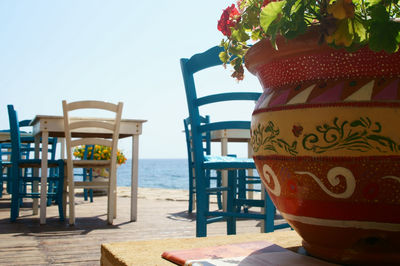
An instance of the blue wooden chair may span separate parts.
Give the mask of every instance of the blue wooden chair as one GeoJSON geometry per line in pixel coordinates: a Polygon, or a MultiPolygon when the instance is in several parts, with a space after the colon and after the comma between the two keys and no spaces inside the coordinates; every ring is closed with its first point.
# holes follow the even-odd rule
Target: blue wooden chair
{"type": "MultiPolygon", "coordinates": [[[[17,117],[17,113],[12,105],[7,105],[8,111],[10,127],[11,143],[11,173],[10,178],[12,186],[11,197],[11,213],[10,217],[11,221],[15,221],[19,215],[20,202],[24,198],[40,198],[40,193],[24,188],[27,185],[33,186],[34,181],[40,183],[40,176],[35,176],[33,170],[27,175],[22,172],[23,169],[41,168],[41,159],[27,159],[22,157],[23,153],[21,143],[20,130],[17,117]]],[[[63,193],[64,167],[64,160],[49,160],[48,162],[48,168],[55,168],[56,170],[50,172],[48,179],[48,187],[52,182],[54,185],[54,189],[48,190],[47,196],[52,200],[56,200],[59,211],[60,220],[64,220],[62,198],[63,193]]]]}
{"type": "MultiPolygon", "coordinates": [[[[10,165],[11,147],[11,142],[0,143],[0,163],[3,169],[2,174],[3,174],[0,179],[0,197],[2,197],[2,191],[4,181],[7,181],[7,193],[11,195],[11,187],[10,172],[10,168],[5,166],[10,165]],[[4,160],[4,168],[2,163],[4,160]]],[[[33,136],[21,136],[21,154],[22,158],[27,159],[34,158],[34,149],[35,151],[34,143],[35,141],[33,136]]],[[[50,155],[49,158],[54,161],[56,156],[57,141],[57,137],[52,137],[48,139],[48,151],[50,155]]],[[[21,132],[26,133],[30,133],[30,127],[31,120],[23,120],[18,122],[19,127],[21,132]]],[[[24,168],[24,176],[33,175],[29,172],[32,168],[24,168]]],[[[49,190],[55,190],[55,183],[51,181],[50,185],[49,190]]],[[[52,202],[49,197],[47,205],[50,206],[52,202]]],[[[7,130],[1,130],[1,132],[11,132],[8,128],[7,130]]],[[[26,187],[27,183],[24,183],[24,191],[26,191],[26,187]]],[[[55,168],[50,169],[52,175],[55,168]]]]}
{"type": "Polygon", "coordinates": [[[214,130],[235,129],[246,129],[250,130],[250,121],[224,121],[202,124],[199,107],[226,101],[235,101],[239,100],[256,101],[262,93],[237,92],[224,93],[209,95],[198,98],[197,95],[194,77],[194,73],[215,66],[222,64],[219,58],[219,53],[224,49],[221,47],[214,47],[202,53],[196,54],[189,59],[183,58],[180,60],[185,88],[191,126],[192,141],[194,161],[194,170],[196,186],[196,201],[197,205],[196,220],[196,236],[202,237],[207,235],[207,224],[218,221],[226,220],[227,224],[227,234],[236,234],[236,218],[260,219],[265,221],[265,232],[271,232],[279,228],[289,227],[289,224],[274,225],[275,214],[276,210],[271,200],[266,195],[265,200],[256,200],[239,198],[238,187],[239,180],[243,180],[247,178],[245,172],[246,169],[255,169],[255,165],[253,159],[242,159],[226,156],[212,156],[204,155],[203,140],[203,135],[214,130]],[[209,210],[208,194],[227,191],[227,207],[226,211],[219,210],[213,211],[209,210]],[[210,188],[207,178],[207,172],[212,170],[219,171],[224,170],[228,170],[228,185],[210,188]],[[265,213],[242,212],[240,206],[244,205],[249,206],[257,206],[265,209],[265,213]]]}
{"type": "MultiPolygon", "coordinates": [[[[83,182],[84,181],[92,182],[93,180],[93,168],[82,168],[82,171],[79,173],[75,173],[75,177],[81,178],[83,182]]],[[[87,145],[84,152],[83,156],[83,160],[93,160],[94,152],[93,154],[94,146],[95,145],[87,145]],[[90,149],[92,149],[92,152],[89,152],[90,149]]],[[[91,187],[90,189],[84,188],[84,199],[86,202],[89,198],[91,203],[92,201],[93,203],[93,190],[91,187]]]]}
{"type": "MultiPolygon", "coordinates": [[[[193,201],[196,191],[195,184],[194,165],[193,152],[192,141],[190,117],[183,120],[184,124],[187,152],[189,176],[189,203],[188,212],[192,213],[194,206],[194,201],[193,201]]],[[[211,187],[211,183],[214,182],[216,186],[221,186],[222,182],[221,179],[221,175],[219,171],[215,176],[211,176],[211,172],[209,170],[206,174],[207,182],[211,187]]],[[[209,132],[208,132],[202,136],[204,144],[203,150],[205,155],[211,155],[211,141],[209,132]]],[[[222,201],[221,199],[222,193],[217,191],[215,194],[217,199],[217,202],[219,209],[222,209],[222,201]]],[[[205,124],[209,123],[209,115],[204,117],[200,117],[201,123],[205,124]]]]}
{"type": "MultiPolygon", "coordinates": [[[[34,158],[34,153],[35,149],[34,144],[35,141],[33,136],[26,136],[21,138],[22,158],[27,159],[34,158]]],[[[48,140],[48,151],[50,160],[55,160],[57,147],[57,143],[58,139],[55,137],[49,137],[48,140]]],[[[57,190],[57,181],[49,181],[49,188],[48,190],[53,192],[57,190]]],[[[19,128],[24,127],[30,127],[31,120],[23,120],[19,122],[19,128]]],[[[25,176],[32,175],[34,174],[29,172],[30,168],[25,168],[25,176]]],[[[50,175],[55,175],[56,168],[50,168],[50,175]]],[[[52,197],[48,197],[47,206],[50,206],[52,203],[52,197]]],[[[26,187],[27,183],[24,183],[24,188],[26,192],[26,187]]],[[[41,147],[40,150],[41,152],[41,147]]]]}
{"type": "MultiPolygon", "coordinates": [[[[7,193],[11,195],[11,180],[9,179],[10,173],[10,167],[11,147],[11,142],[4,142],[0,144],[0,163],[2,172],[0,178],[0,197],[2,197],[3,187],[5,181],[7,185],[7,193]]],[[[33,139],[32,140],[25,137],[21,137],[21,146],[22,156],[28,159],[31,151],[31,146],[33,139]]],[[[20,128],[29,126],[30,120],[24,120],[19,122],[19,126],[20,128]]],[[[11,132],[8,128],[7,130],[0,130],[0,132],[11,132]]],[[[28,169],[25,169],[25,174],[28,174],[28,169]]]]}

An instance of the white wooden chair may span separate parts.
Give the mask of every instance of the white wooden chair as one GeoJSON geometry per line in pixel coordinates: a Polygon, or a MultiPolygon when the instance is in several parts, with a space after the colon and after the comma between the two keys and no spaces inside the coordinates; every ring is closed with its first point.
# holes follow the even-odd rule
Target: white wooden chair
{"type": "Polygon", "coordinates": [[[68,178],[69,200],[69,224],[75,224],[75,206],[74,192],[75,188],[97,189],[106,188],[108,192],[107,220],[110,225],[116,216],[116,168],[119,132],[123,103],[120,102],[117,104],[99,101],[80,101],[68,103],[63,99],[64,124],[67,152],[67,168],[68,178]],[[103,145],[111,148],[111,153],[110,160],[73,160],[73,149],[81,145],[103,145]],[[108,181],[88,181],[82,182],[74,181],[73,168],[109,168],[109,177],[108,181]],[[101,112],[105,110],[115,113],[115,117],[110,119],[89,118],[79,119],[69,118],[69,112],[81,109],[91,109],[91,112],[96,111],[101,112]],[[73,136],[74,129],[83,129],[88,131],[88,135],[82,134],[78,136],[73,136]],[[110,132],[107,134],[96,134],[96,132],[105,132],[110,132]]]}

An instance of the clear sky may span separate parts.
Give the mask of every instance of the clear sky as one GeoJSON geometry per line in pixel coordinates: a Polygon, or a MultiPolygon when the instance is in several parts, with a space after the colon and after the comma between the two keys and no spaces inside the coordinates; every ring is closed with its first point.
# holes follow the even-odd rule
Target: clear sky
{"type": "MultiPolygon", "coordinates": [[[[140,141],[139,158],[186,158],[186,150],[182,121],[188,114],[179,61],[183,57],[187,57],[219,44],[223,36],[217,29],[217,22],[223,9],[235,1],[214,0],[193,1],[189,0],[148,1],[128,0],[19,0],[19,1],[0,1],[0,107],[4,109],[0,114],[0,129],[9,128],[6,104],[13,104],[18,112],[20,120],[33,118],[36,114],[49,115],[62,115],[61,100],[73,101],[90,99],[124,103],[123,118],[142,119],[149,120],[144,125],[140,141]]],[[[247,74],[244,82],[238,83],[230,78],[231,70],[221,66],[210,70],[198,84],[199,93],[240,90],[261,92],[261,87],[254,76],[247,74]]],[[[251,119],[252,106],[237,107],[232,105],[225,108],[205,110],[214,120],[224,115],[247,120],[251,119]]],[[[122,140],[119,147],[129,156],[131,151],[130,140],[122,140]]]]}

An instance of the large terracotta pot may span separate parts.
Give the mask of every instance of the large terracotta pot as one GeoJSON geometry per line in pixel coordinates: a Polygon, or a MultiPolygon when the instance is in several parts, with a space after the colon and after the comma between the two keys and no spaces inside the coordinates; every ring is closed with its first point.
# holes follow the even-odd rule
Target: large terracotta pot
{"type": "Polygon", "coordinates": [[[256,166],[272,200],[283,216],[302,237],[304,247],[312,255],[339,263],[400,263],[400,58],[400,54],[373,53],[367,47],[353,53],[332,49],[325,45],[318,45],[318,34],[314,29],[303,37],[287,42],[278,38],[279,51],[274,50],[267,40],[259,42],[250,49],[246,56],[246,68],[260,79],[264,91],[255,108],[252,119],[252,143],[256,166]]]}

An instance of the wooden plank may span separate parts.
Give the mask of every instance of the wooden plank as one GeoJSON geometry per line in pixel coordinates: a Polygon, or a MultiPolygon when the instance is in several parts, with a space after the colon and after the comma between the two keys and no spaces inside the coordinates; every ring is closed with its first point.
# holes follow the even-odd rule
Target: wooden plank
{"type": "MultiPolygon", "coordinates": [[[[125,193],[118,192],[118,216],[114,221],[114,225],[107,225],[107,198],[103,196],[94,198],[93,204],[83,200],[82,193],[76,193],[76,226],[68,226],[68,219],[61,223],[58,218],[58,208],[54,205],[47,207],[47,214],[46,225],[40,225],[38,215],[32,215],[32,200],[26,200],[20,211],[20,216],[15,224],[9,222],[10,208],[10,198],[6,193],[0,200],[0,265],[9,265],[10,263],[18,265],[49,265],[53,264],[80,265],[100,265],[101,247],[103,243],[174,238],[187,238],[195,236],[195,215],[187,213],[187,200],[181,199],[177,200],[172,196],[175,192],[163,193],[151,199],[141,195],[139,187],[139,193],[137,213],[138,218],[137,222],[130,222],[131,217],[130,208],[130,192],[128,188],[125,193]]],[[[237,233],[259,233],[259,222],[254,220],[239,221],[237,227],[237,233]]],[[[222,222],[209,225],[209,235],[226,235],[226,224],[222,222]]]]}

